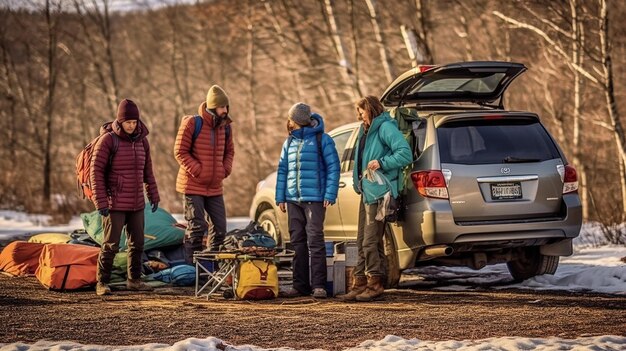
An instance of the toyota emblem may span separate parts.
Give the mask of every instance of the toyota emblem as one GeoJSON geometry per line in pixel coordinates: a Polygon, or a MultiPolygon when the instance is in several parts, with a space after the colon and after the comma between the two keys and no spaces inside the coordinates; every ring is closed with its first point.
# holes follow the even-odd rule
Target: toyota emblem
{"type": "Polygon", "coordinates": [[[500,171],[501,171],[502,174],[509,174],[511,171],[511,169],[507,167],[502,167],[500,171]]]}

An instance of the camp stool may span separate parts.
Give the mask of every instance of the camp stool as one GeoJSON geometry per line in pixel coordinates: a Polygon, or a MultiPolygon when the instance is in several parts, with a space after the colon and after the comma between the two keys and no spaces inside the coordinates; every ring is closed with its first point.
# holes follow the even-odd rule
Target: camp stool
{"type": "Polygon", "coordinates": [[[226,298],[236,298],[235,292],[237,288],[239,267],[241,263],[251,260],[255,260],[276,261],[274,257],[258,257],[253,255],[245,254],[218,252],[210,252],[205,251],[194,253],[194,260],[196,267],[196,273],[195,296],[197,297],[206,294],[207,299],[220,290],[223,290],[223,296],[226,298]],[[200,282],[204,277],[208,278],[206,282],[200,282]]]}

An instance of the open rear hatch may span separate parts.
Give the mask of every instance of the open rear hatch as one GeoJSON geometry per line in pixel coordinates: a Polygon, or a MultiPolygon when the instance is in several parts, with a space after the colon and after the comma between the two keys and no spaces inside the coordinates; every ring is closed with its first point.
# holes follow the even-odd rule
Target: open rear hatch
{"type": "Polygon", "coordinates": [[[393,82],[382,95],[381,100],[385,106],[398,106],[410,103],[420,104],[447,103],[471,103],[498,108],[504,108],[501,97],[511,82],[518,76],[526,70],[525,65],[518,63],[490,61],[478,61],[449,64],[440,66],[419,66],[404,73],[393,82]],[[492,105],[496,100],[500,100],[497,105],[492,105]]]}

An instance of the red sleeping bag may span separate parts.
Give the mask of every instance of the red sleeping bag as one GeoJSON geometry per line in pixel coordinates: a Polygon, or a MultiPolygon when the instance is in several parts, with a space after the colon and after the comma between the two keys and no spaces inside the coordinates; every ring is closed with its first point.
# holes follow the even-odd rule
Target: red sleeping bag
{"type": "Polygon", "coordinates": [[[39,264],[39,257],[44,245],[41,243],[35,243],[23,241],[14,241],[7,245],[0,254],[0,270],[14,276],[23,276],[35,274],[39,264]]]}
{"type": "Polygon", "coordinates": [[[43,249],[39,258],[39,266],[36,272],[36,276],[43,285],[51,290],[63,291],[88,287],[96,284],[96,274],[97,260],[100,249],[93,247],[84,245],[62,244],[46,244],[43,249]]]}

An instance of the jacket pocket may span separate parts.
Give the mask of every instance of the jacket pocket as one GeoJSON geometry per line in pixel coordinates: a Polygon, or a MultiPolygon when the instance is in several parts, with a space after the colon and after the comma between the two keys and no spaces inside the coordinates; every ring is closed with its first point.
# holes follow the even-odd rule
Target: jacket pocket
{"type": "Polygon", "coordinates": [[[372,181],[364,177],[362,180],[362,184],[361,189],[364,196],[366,200],[370,203],[383,197],[386,193],[390,191],[388,184],[379,184],[378,182],[372,181]]]}

